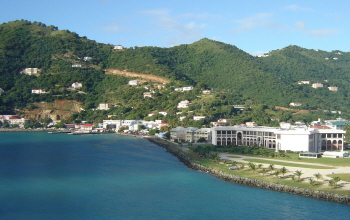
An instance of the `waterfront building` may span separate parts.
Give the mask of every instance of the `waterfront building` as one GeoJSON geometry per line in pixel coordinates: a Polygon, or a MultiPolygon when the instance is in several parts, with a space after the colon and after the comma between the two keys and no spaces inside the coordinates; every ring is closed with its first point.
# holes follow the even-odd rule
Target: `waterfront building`
{"type": "Polygon", "coordinates": [[[339,150],[343,151],[343,146],[345,131],[332,129],[323,129],[307,128],[306,126],[298,127],[291,127],[287,129],[272,127],[250,127],[239,125],[234,126],[229,126],[215,127],[211,128],[212,138],[212,144],[217,145],[231,145],[233,144],[241,146],[262,146],[269,149],[282,150],[313,152],[320,152],[328,150],[339,150]]]}

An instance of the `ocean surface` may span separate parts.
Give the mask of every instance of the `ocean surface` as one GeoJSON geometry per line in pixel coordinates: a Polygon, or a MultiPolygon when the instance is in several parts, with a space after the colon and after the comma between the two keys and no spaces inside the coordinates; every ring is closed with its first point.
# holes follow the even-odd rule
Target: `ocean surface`
{"type": "Polygon", "coordinates": [[[145,139],[108,134],[104,135],[83,135],[49,134],[45,132],[0,132],[0,219],[146,219],[299,219],[350,219],[350,205],[334,203],[267,190],[249,187],[226,182],[207,174],[189,169],[162,148],[149,142],[145,139]]]}

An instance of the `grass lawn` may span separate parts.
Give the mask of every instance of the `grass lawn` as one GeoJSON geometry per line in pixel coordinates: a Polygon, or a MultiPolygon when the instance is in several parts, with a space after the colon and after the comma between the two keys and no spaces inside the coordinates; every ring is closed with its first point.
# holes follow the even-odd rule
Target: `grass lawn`
{"type": "Polygon", "coordinates": [[[320,169],[331,169],[332,167],[323,166],[311,165],[300,164],[291,162],[282,162],[270,160],[260,159],[245,159],[245,161],[257,163],[270,164],[278,165],[283,166],[290,166],[303,168],[320,169]]]}
{"type": "Polygon", "coordinates": [[[330,174],[332,175],[327,175],[327,176],[332,178],[336,177],[340,177],[341,180],[348,182],[350,182],[350,174],[330,174]]]}
{"type": "MultiPolygon", "coordinates": [[[[320,190],[338,194],[350,196],[350,190],[342,190],[340,186],[340,188],[330,188],[328,185],[328,181],[324,181],[320,180],[313,185],[311,185],[307,179],[300,181],[293,180],[286,175],[284,178],[282,174],[277,177],[273,175],[269,172],[264,175],[255,170],[254,174],[251,170],[249,170],[247,166],[243,169],[235,170],[231,170],[227,169],[232,165],[225,164],[221,164],[212,160],[205,158],[197,158],[196,161],[199,165],[200,164],[217,169],[226,173],[233,174],[238,176],[261,180],[264,181],[277,183],[283,185],[291,186],[314,190],[320,190]]],[[[338,175],[334,175],[340,177],[341,179],[346,181],[344,177],[344,179],[338,175]]],[[[348,174],[348,175],[350,179],[350,174],[348,174]]]]}
{"type": "MultiPolygon", "coordinates": [[[[266,157],[250,155],[243,155],[241,156],[246,156],[259,158],[274,159],[283,160],[290,163],[296,162],[300,162],[314,164],[321,164],[327,166],[350,166],[350,158],[316,158],[318,159],[310,158],[299,158],[299,155],[295,153],[285,153],[291,158],[277,157],[266,157]]],[[[231,156],[240,156],[235,154],[231,156]]]]}

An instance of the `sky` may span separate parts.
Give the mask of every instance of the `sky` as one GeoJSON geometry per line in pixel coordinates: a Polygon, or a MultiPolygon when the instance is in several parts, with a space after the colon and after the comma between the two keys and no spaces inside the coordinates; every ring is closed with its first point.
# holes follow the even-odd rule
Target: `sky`
{"type": "Polygon", "coordinates": [[[350,52],[350,45],[347,40],[350,35],[350,1],[342,0],[246,0],[95,0],[0,0],[0,24],[22,19],[56,26],[61,30],[68,30],[100,43],[119,45],[126,47],[143,46],[171,47],[183,44],[190,44],[205,37],[211,39],[233,45],[244,51],[253,55],[263,54],[273,50],[281,49],[290,45],[295,45],[309,49],[318,49],[328,51],[339,50],[345,52],[350,52]]]}

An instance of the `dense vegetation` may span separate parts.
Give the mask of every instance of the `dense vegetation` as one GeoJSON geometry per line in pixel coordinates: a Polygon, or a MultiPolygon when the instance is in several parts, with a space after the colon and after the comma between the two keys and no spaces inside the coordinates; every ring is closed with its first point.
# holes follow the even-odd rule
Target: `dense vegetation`
{"type": "Polygon", "coordinates": [[[36,108],[35,103],[44,101],[51,102],[57,99],[80,101],[85,111],[73,115],[65,121],[89,120],[97,123],[111,114],[116,119],[143,119],[147,120],[164,119],[172,126],[208,126],[210,122],[222,118],[232,118],[232,125],[254,120],[261,125],[278,126],[278,121],[300,121],[309,122],[318,118],[336,118],[339,114],[332,114],[323,110],[336,110],[342,112],[342,117],[347,118],[350,113],[347,107],[350,103],[348,99],[350,91],[348,87],[350,66],[350,54],[339,51],[330,52],[311,50],[293,46],[270,52],[268,57],[254,57],[232,45],[207,39],[203,39],[188,45],[181,45],[169,48],[149,47],[137,47],[120,50],[113,50],[113,45],[102,44],[88,39],[68,30],[60,30],[54,26],[47,26],[39,22],[32,22],[21,20],[0,24],[0,88],[6,93],[0,93],[0,114],[13,114],[15,109],[22,110],[36,108]],[[128,85],[129,78],[122,76],[105,74],[104,69],[117,69],[131,72],[155,75],[170,80],[161,90],[158,83],[149,81],[137,86],[128,85]],[[294,114],[290,111],[276,109],[275,106],[289,107],[289,102],[299,102],[303,105],[294,109],[301,108],[311,110],[308,114],[294,114]],[[314,89],[309,85],[300,85],[296,83],[301,80],[307,80],[311,83],[320,82],[324,84],[323,88],[314,89]],[[107,111],[91,111],[101,103],[111,103],[116,106],[107,111]],[[26,68],[40,68],[40,74],[28,76],[20,72],[26,68]],[[177,103],[183,100],[189,100],[193,103],[187,109],[176,109],[177,103]],[[183,92],[176,92],[173,88],[194,85],[194,90],[183,92]],[[75,82],[80,82],[83,86],[81,90],[68,89],[75,82]],[[211,118],[195,121],[190,119],[196,115],[205,115],[211,118]],[[32,94],[31,89],[43,89],[49,93],[43,94],[32,94]],[[153,98],[143,98],[143,92],[153,91],[153,98]],[[327,86],[338,86],[339,92],[328,91],[327,86]],[[237,104],[244,105],[246,110],[239,110],[232,107],[237,104]],[[202,89],[211,89],[212,93],[207,95],[202,94],[202,89]],[[159,115],[158,111],[168,111],[168,116],[159,115]],[[186,117],[181,122],[177,119],[182,116],[186,117]],[[156,113],[149,118],[148,113],[156,113]],[[84,57],[92,58],[85,61],[84,57]]]}

